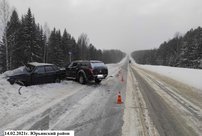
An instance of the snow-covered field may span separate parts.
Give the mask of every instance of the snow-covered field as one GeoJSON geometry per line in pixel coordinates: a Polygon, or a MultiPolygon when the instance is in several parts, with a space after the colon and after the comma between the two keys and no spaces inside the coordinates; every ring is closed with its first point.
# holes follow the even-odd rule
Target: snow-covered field
{"type": "Polygon", "coordinates": [[[163,75],[167,76],[175,80],[179,81],[188,85],[202,90],[202,70],[198,69],[179,68],[173,67],[163,66],[159,66],[143,65],[139,65],[141,68],[149,70],[160,74],[163,75]]]}
{"type": "MultiPolygon", "coordinates": [[[[80,84],[73,81],[64,81],[60,83],[45,84],[39,85],[35,85],[26,87],[22,87],[19,94],[18,89],[22,86],[20,86],[16,84],[12,85],[11,86],[9,82],[7,82],[5,77],[11,74],[15,71],[9,71],[0,75],[0,128],[0,132],[1,132],[6,128],[15,128],[15,126],[20,125],[35,114],[35,115],[41,112],[41,114],[45,110],[67,97],[74,94],[79,91],[85,89],[86,86],[80,84]]],[[[108,78],[112,77],[113,76],[119,71],[120,67],[125,60],[126,58],[119,63],[117,64],[108,64],[107,66],[109,70],[109,73],[108,78]]],[[[20,68],[16,71],[22,71],[22,68],[20,68]]]]}
{"type": "Polygon", "coordinates": [[[147,65],[140,65],[134,62],[134,60],[133,59],[133,64],[135,64],[139,67],[150,71],[155,72],[168,77],[181,82],[188,85],[196,88],[202,90],[202,71],[201,69],[197,69],[181,68],[165,66],[161,66],[147,65]]]}

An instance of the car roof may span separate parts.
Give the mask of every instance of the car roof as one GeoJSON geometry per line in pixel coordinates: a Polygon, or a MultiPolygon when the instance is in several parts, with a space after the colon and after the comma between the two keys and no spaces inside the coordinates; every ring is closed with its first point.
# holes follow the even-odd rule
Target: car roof
{"type": "Polygon", "coordinates": [[[102,61],[96,60],[76,60],[71,62],[75,62],[79,63],[84,62],[97,63],[104,63],[102,61]]]}
{"type": "Polygon", "coordinates": [[[104,62],[96,60],[92,60],[89,62],[96,63],[102,63],[104,62]]]}
{"type": "Polygon", "coordinates": [[[31,63],[27,63],[30,65],[35,66],[49,66],[54,64],[44,63],[33,62],[29,62],[31,63]]]}

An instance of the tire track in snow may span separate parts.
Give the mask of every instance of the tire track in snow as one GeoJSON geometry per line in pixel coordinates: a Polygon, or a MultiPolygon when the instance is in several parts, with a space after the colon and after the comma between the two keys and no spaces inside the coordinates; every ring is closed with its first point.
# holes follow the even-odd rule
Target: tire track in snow
{"type": "Polygon", "coordinates": [[[109,77],[112,73],[113,76],[103,81],[101,85],[93,88],[91,84],[91,88],[90,93],[84,93],[86,97],[79,99],[78,98],[76,103],[74,103],[72,107],[69,107],[69,110],[65,113],[61,117],[55,125],[53,125],[51,129],[71,129],[75,130],[75,135],[89,136],[94,135],[102,135],[115,136],[113,135],[119,136],[121,133],[121,128],[123,121],[122,122],[123,110],[123,105],[117,105],[116,102],[117,92],[120,91],[122,92],[122,97],[124,100],[125,89],[125,85],[126,79],[125,81],[124,79],[124,83],[120,81],[120,79],[115,76],[118,71],[118,70],[122,69],[122,73],[125,79],[127,78],[125,76],[127,72],[126,67],[126,63],[121,65],[119,65],[115,70],[111,71],[109,77]]]}
{"type": "Polygon", "coordinates": [[[179,115],[175,114],[174,110],[170,107],[168,103],[166,103],[162,97],[158,94],[156,92],[138,72],[134,69],[133,68],[133,73],[135,76],[137,80],[140,87],[141,93],[142,93],[147,106],[150,114],[150,116],[154,124],[158,131],[161,136],[168,136],[166,135],[173,136],[191,136],[189,135],[195,136],[197,135],[192,128],[190,128],[186,123],[185,125],[184,121],[179,115]]]}
{"type": "Polygon", "coordinates": [[[148,109],[142,95],[137,81],[134,75],[130,66],[128,68],[127,91],[126,92],[126,99],[125,104],[124,115],[123,120],[124,118],[124,124],[122,128],[122,136],[159,136],[159,135],[151,120],[149,116],[148,109]]]}
{"type": "MultiPolygon", "coordinates": [[[[202,111],[200,107],[194,104],[187,99],[188,97],[188,95],[185,99],[182,95],[179,94],[180,90],[178,90],[175,87],[164,82],[159,80],[159,79],[145,71],[141,69],[137,68],[137,69],[139,73],[155,91],[163,98],[165,102],[169,104],[176,113],[174,114],[179,114],[177,115],[184,119],[184,124],[189,126],[190,127],[197,133],[200,135],[202,131],[202,111]]],[[[136,70],[136,67],[135,68],[136,70]]]]}

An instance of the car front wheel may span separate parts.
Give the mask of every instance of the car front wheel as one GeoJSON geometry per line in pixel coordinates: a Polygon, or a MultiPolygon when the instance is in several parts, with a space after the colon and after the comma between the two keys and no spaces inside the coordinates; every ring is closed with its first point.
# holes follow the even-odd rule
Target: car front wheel
{"type": "Polygon", "coordinates": [[[79,78],[78,80],[80,84],[85,84],[86,82],[86,80],[83,74],[81,74],[80,73],[79,78]]]}
{"type": "Polygon", "coordinates": [[[56,78],[55,83],[60,83],[62,81],[58,78],[56,78]]]}

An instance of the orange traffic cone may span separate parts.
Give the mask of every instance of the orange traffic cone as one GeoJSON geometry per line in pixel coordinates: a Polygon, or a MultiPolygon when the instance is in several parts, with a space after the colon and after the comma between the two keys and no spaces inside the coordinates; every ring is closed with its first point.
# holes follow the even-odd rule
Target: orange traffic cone
{"type": "Polygon", "coordinates": [[[122,100],[120,92],[119,91],[117,98],[117,104],[122,104],[122,100]]]}

